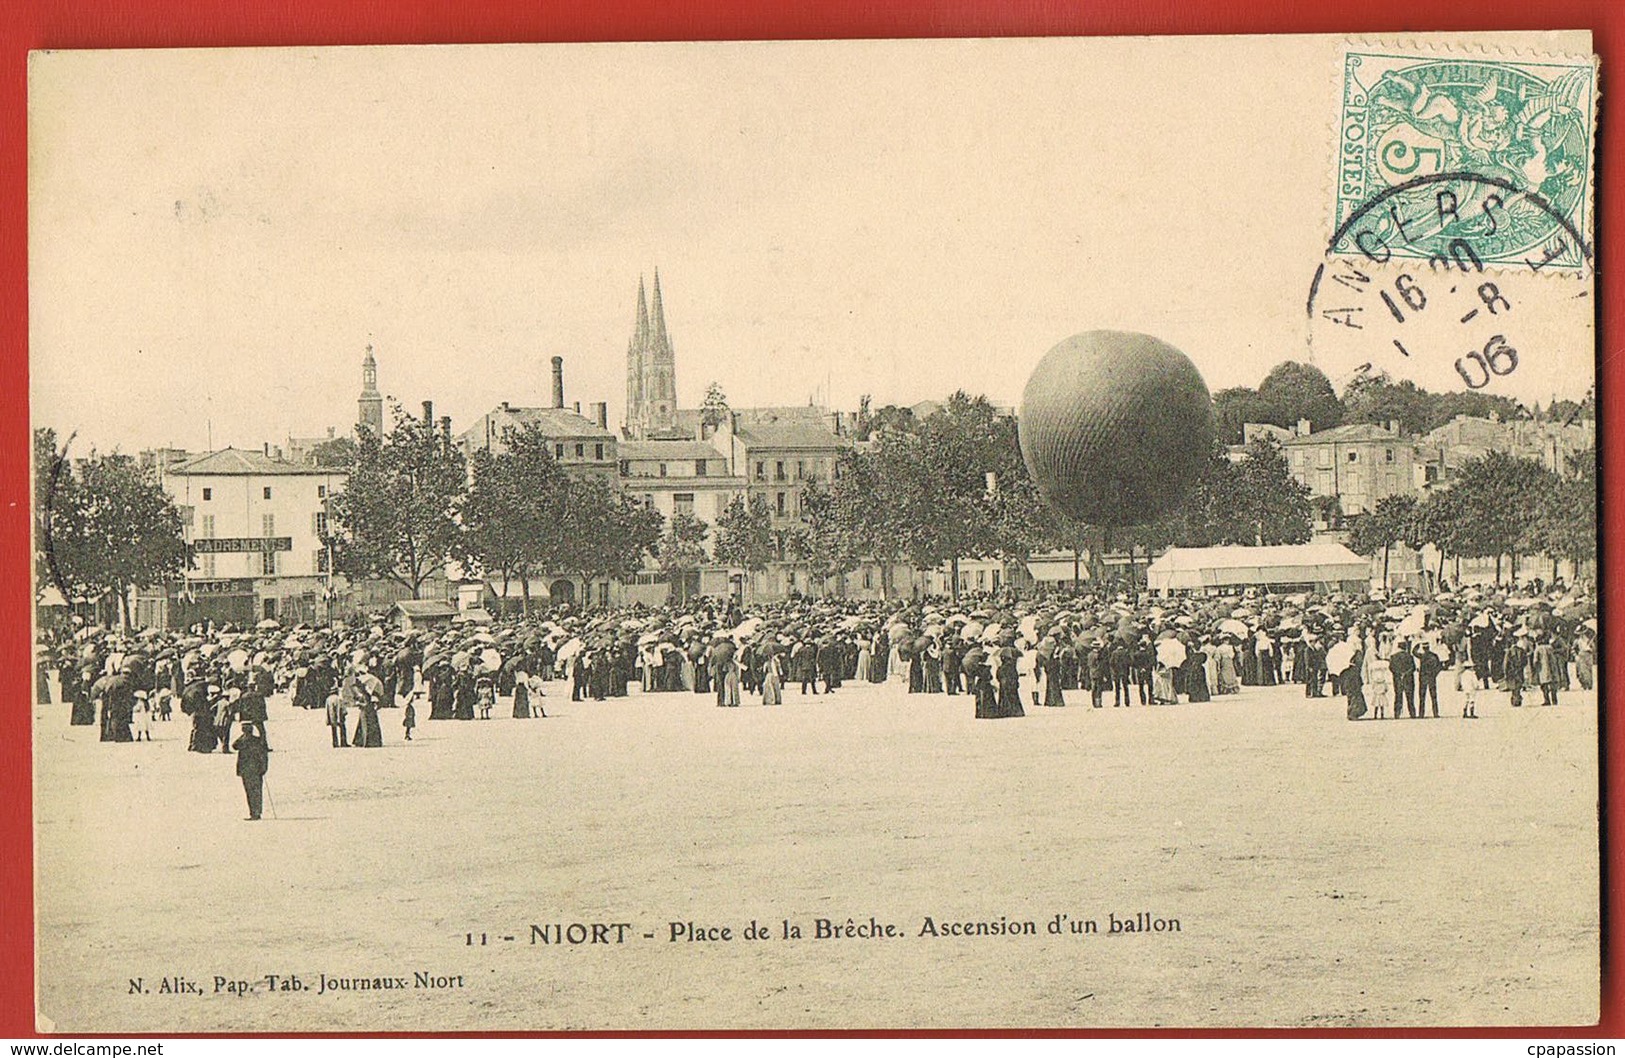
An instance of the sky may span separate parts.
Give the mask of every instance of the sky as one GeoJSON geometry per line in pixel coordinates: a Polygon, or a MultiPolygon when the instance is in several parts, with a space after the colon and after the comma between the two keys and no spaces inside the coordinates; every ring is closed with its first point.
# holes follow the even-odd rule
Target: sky
{"type": "MultiPolygon", "coordinates": [[[[1449,356],[1397,361],[1379,334],[1316,342],[1303,305],[1330,231],[1341,54],[1335,38],[1234,38],[592,45],[36,53],[30,64],[31,387],[35,421],[103,449],[257,447],[354,423],[364,347],[374,345],[382,391],[413,411],[427,398],[460,429],[499,402],[546,404],[550,357],[565,357],[567,401],[609,401],[612,425],[621,421],[637,284],[659,267],[681,404],[694,407],[715,380],[734,405],[908,403],[965,389],[1014,405],[1033,366],[1057,341],[1090,328],[1148,331],[1187,352],[1213,389],[1257,383],[1281,359],[1313,359],[1339,384],[1371,360],[1434,388],[1450,384],[1449,356]]],[[[1520,292],[1522,365],[1493,389],[1530,401],[1583,394],[1594,369],[1587,279],[1520,292]]],[[[1586,37],[1554,39],[1590,52],[1586,37]]]]}

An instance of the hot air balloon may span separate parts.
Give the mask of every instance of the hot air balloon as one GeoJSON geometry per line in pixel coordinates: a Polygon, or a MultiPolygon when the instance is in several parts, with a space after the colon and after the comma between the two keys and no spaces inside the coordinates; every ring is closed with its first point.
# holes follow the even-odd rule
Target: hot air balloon
{"type": "Polygon", "coordinates": [[[1131,332],[1091,331],[1068,338],[1051,349],[1036,366],[1024,390],[1018,423],[1020,446],[1029,472],[1049,502],[1063,513],[1085,524],[1110,527],[1149,523],[1175,507],[1199,477],[1209,457],[1214,437],[1212,400],[1203,377],[1184,354],[1156,338],[1131,332]]]}

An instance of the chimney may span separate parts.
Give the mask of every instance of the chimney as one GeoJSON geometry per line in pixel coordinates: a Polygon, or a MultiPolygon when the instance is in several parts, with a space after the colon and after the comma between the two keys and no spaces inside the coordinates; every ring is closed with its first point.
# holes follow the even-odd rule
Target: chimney
{"type": "Polygon", "coordinates": [[[1311,432],[1311,421],[1305,418],[1300,418],[1297,423],[1296,432],[1298,436],[1308,436],[1311,432]]]}
{"type": "Polygon", "coordinates": [[[268,441],[263,443],[263,455],[269,459],[270,453],[270,446],[268,441]]]}
{"type": "Polygon", "coordinates": [[[553,398],[552,405],[556,410],[565,408],[564,395],[563,372],[563,356],[554,355],[551,360],[552,368],[552,394],[553,398]]]}
{"type": "Polygon", "coordinates": [[[576,414],[580,416],[581,410],[581,405],[580,401],[574,401],[573,404],[573,409],[576,414]]]}
{"type": "Polygon", "coordinates": [[[335,436],[335,427],[331,426],[327,426],[327,437],[332,440],[335,436]]]}
{"type": "Polygon", "coordinates": [[[592,404],[593,416],[595,422],[600,429],[607,429],[607,402],[601,401],[592,404]]]}
{"type": "Polygon", "coordinates": [[[448,449],[451,447],[452,440],[451,423],[451,416],[442,416],[440,421],[442,437],[445,444],[448,449]]]}
{"type": "Polygon", "coordinates": [[[424,423],[432,429],[434,425],[433,402],[427,400],[422,403],[424,423]]]}

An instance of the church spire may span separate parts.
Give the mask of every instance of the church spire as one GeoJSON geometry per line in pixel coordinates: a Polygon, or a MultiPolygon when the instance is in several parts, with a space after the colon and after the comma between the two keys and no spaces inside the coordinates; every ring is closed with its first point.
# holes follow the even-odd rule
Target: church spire
{"type": "Polygon", "coordinates": [[[652,316],[653,328],[652,341],[655,349],[665,353],[668,343],[664,314],[658,267],[654,271],[652,316]]]}
{"type": "Polygon", "coordinates": [[[638,293],[636,328],[634,342],[640,349],[647,347],[650,334],[650,320],[646,297],[644,281],[640,274],[638,293]]]}

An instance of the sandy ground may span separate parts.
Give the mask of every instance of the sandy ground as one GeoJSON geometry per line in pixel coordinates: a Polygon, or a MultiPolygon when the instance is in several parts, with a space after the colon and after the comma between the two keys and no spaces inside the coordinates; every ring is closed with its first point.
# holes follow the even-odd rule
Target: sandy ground
{"type": "Polygon", "coordinates": [[[39,1011],[59,1031],[366,1030],[1196,1026],[1317,1026],[1587,1023],[1599,1012],[1596,696],[1573,691],[1559,708],[1508,709],[1505,694],[1486,694],[1478,722],[1463,721],[1448,689],[1442,720],[1347,723],[1341,700],[1305,701],[1299,688],[1254,689],[1208,705],[1092,710],[1075,691],[1068,709],[1032,709],[1024,720],[973,721],[969,701],[851,684],[835,695],[725,711],[688,693],[571,704],[553,683],[548,720],[429,721],[403,744],[399,710],[384,710],[385,749],[333,751],[323,717],[272,701],[270,790],[277,818],[250,824],[231,756],[185,753],[185,718],[158,725],[154,744],[99,745],[95,728],[70,728],[65,705],[36,706],[39,1011]],[[630,922],[623,944],[531,944],[532,926],[630,922]],[[927,915],[937,923],[1033,921],[1037,936],[920,936],[927,915]],[[817,939],[814,921],[873,918],[900,937],[817,939]],[[315,994],[322,976],[406,978],[406,988],[315,994]],[[1179,931],[1109,934],[1110,918],[1178,919],[1179,931]],[[670,941],[671,922],[731,928],[731,940],[670,941]],[[203,994],[164,994],[164,977],[197,981],[203,994]],[[414,988],[417,973],[461,979],[460,987],[414,988]],[[303,991],[272,990],[265,976],[298,976],[303,991]],[[1094,920],[1100,933],[1071,934],[1071,920],[1094,920]],[[780,940],[783,919],[802,928],[802,940],[780,940]],[[775,939],[740,936],[755,918],[775,939]],[[251,987],[216,992],[216,975],[251,987]]]}

